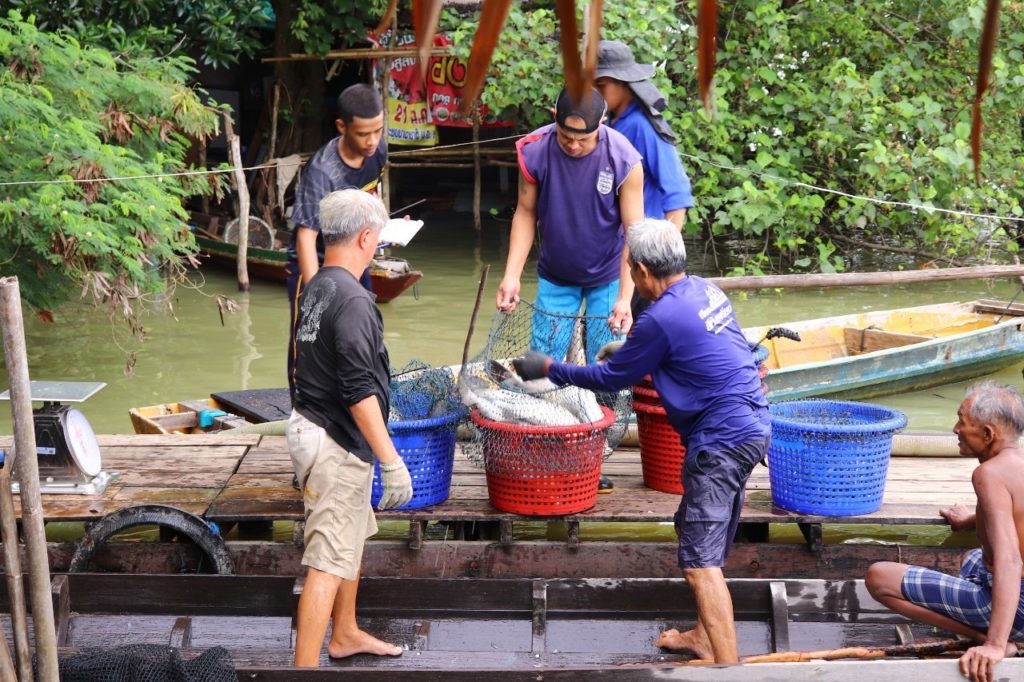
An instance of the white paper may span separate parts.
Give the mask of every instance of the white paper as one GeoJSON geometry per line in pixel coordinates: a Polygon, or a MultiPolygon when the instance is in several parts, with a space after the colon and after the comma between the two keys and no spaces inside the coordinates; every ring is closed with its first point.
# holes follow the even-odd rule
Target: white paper
{"type": "Polygon", "coordinates": [[[401,218],[388,220],[381,231],[379,238],[381,242],[389,242],[401,246],[406,246],[420,229],[424,224],[422,220],[408,220],[401,218]]]}

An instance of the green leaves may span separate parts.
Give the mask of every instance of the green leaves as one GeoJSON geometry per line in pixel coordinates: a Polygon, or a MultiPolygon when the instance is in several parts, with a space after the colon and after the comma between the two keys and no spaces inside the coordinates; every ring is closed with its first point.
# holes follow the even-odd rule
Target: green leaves
{"type": "Polygon", "coordinates": [[[184,261],[196,250],[187,228],[182,200],[199,191],[211,192],[211,184],[179,180],[172,175],[188,167],[184,159],[191,145],[185,134],[203,138],[217,131],[218,111],[201,104],[195,92],[184,86],[194,67],[184,58],[157,59],[138,52],[136,59],[114,58],[105,51],[84,47],[68,36],[46,33],[13,13],[0,22],[0,59],[9,64],[16,58],[32,68],[0,71],[0,140],[6,152],[0,156],[0,177],[7,184],[0,193],[0,272],[19,276],[23,299],[35,309],[52,308],[77,290],[89,291],[137,328],[136,309],[147,294],[162,291],[179,277],[184,261]]]}

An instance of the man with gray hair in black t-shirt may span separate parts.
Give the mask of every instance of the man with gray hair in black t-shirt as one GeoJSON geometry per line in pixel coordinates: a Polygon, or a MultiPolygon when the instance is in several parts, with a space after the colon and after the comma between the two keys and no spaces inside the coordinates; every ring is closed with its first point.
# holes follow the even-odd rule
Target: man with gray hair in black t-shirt
{"type": "Polygon", "coordinates": [[[355,617],[355,605],[364,541],[378,531],[370,501],[375,457],[380,463],[384,491],[379,508],[397,507],[409,501],[413,494],[410,476],[389,435],[386,422],[389,411],[389,357],[383,342],[382,318],[373,296],[360,285],[359,277],[375,254],[381,229],[389,217],[379,198],[353,188],[329,193],[320,203],[320,225],[325,245],[325,261],[303,293],[296,339],[295,399],[288,429],[288,447],[304,497],[306,521],[302,562],[309,570],[297,611],[295,666],[318,666],[328,621],[333,617],[333,627],[327,653],[333,659],[361,653],[398,656],[403,650],[358,629],[355,617]]]}

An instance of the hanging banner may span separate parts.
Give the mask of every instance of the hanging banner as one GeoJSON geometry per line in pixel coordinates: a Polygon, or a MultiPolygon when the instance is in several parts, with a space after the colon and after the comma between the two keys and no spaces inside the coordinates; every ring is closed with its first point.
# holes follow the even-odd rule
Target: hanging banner
{"type": "MultiPolygon", "coordinates": [[[[431,116],[435,125],[451,127],[472,127],[472,117],[462,117],[458,111],[462,102],[461,92],[466,80],[466,63],[454,56],[432,57],[427,79],[427,92],[431,116]]],[[[513,121],[498,119],[485,105],[481,110],[481,128],[513,126],[513,121]]],[[[444,35],[437,35],[434,42],[435,47],[452,45],[451,39],[444,35]]]]}
{"type": "MultiPolygon", "coordinates": [[[[437,127],[472,128],[472,117],[463,117],[458,112],[461,105],[461,94],[466,78],[466,63],[453,56],[433,56],[430,61],[426,85],[421,81],[416,57],[393,58],[386,100],[386,109],[388,113],[388,145],[434,146],[438,141],[437,127]]],[[[481,108],[481,128],[511,127],[515,121],[497,118],[486,106],[481,108]]],[[[393,47],[414,47],[415,39],[413,34],[401,34],[393,47]]],[[[379,47],[390,47],[392,35],[388,32],[378,37],[371,36],[369,40],[379,47]]],[[[434,47],[451,46],[452,42],[447,36],[438,34],[434,39],[434,47]]],[[[380,82],[380,70],[384,60],[374,60],[375,79],[380,82]]]]}
{"type": "MultiPolygon", "coordinates": [[[[427,94],[420,75],[416,57],[391,58],[391,71],[387,91],[384,96],[387,119],[387,142],[389,147],[398,145],[433,146],[438,145],[438,131],[431,119],[427,101],[427,94]]],[[[389,32],[380,36],[369,36],[375,47],[391,47],[392,34],[389,32]]],[[[394,48],[414,47],[415,39],[413,34],[399,35],[394,48]]],[[[375,82],[381,82],[380,71],[388,60],[373,60],[375,82]]]]}

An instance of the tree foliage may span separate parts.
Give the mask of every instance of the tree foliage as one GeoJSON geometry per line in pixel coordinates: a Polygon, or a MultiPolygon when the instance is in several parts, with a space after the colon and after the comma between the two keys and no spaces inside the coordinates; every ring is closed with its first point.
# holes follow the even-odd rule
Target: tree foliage
{"type": "Polygon", "coordinates": [[[9,0],[5,5],[18,9],[25,17],[34,16],[38,27],[43,30],[68,32],[84,45],[104,47],[118,51],[128,44],[146,47],[157,54],[167,54],[179,46],[196,51],[202,63],[219,66],[236,63],[240,56],[254,54],[261,46],[260,29],[273,27],[273,15],[266,0],[9,0]]]}
{"type": "Polygon", "coordinates": [[[218,112],[200,102],[196,92],[185,85],[193,69],[189,60],[179,57],[155,58],[138,51],[120,55],[82,46],[72,37],[47,33],[13,12],[0,25],[0,143],[5,151],[0,157],[0,272],[19,277],[23,299],[37,309],[52,309],[78,288],[135,322],[138,303],[148,293],[163,291],[168,280],[181,275],[182,264],[196,251],[181,201],[189,195],[211,192],[211,180],[204,176],[164,177],[190,168],[185,160],[192,140],[217,132],[218,112]]]}
{"type": "MultiPolygon", "coordinates": [[[[714,116],[704,112],[695,93],[696,1],[638,0],[628,3],[606,3],[603,37],[626,41],[639,61],[659,63],[659,84],[670,97],[669,117],[680,138],[684,161],[694,183],[696,207],[690,214],[688,229],[756,244],[741,269],[758,272],[783,268],[837,270],[846,267],[839,248],[853,239],[958,262],[1000,256],[1017,248],[1015,237],[1024,224],[950,215],[932,209],[1020,217],[1024,185],[1024,9],[1017,3],[1004,4],[991,93],[985,99],[984,183],[975,185],[968,143],[970,117],[984,0],[874,0],[868,3],[731,0],[720,7],[714,116]],[[804,185],[924,207],[879,204],[813,190],[804,185]]],[[[482,101],[495,109],[514,108],[529,127],[550,121],[549,108],[560,86],[560,57],[553,9],[516,6],[501,39],[482,101]]],[[[476,22],[467,20],[456,28],[465,55],[476,22]]]]}

